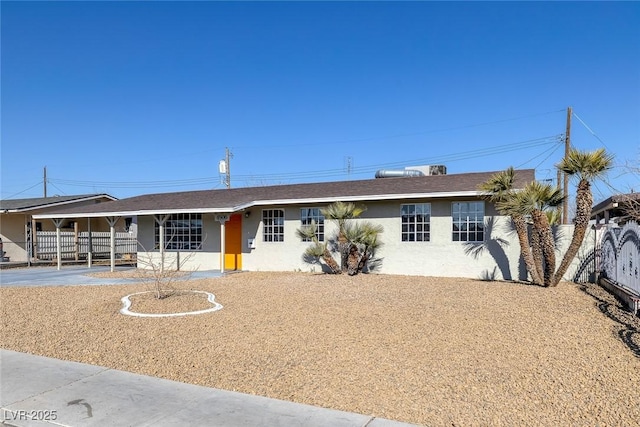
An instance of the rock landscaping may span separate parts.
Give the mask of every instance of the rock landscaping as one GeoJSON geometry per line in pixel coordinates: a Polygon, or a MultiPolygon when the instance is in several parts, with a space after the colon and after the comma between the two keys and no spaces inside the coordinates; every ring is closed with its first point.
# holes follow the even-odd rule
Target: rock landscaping
{"type": "MultiPolygon", "coordinates": [[[[0,288],[1,348],[82,362],[211,387],[220,388],[431,426],[503,426],[526,425],[551,426],[631,426],[640,424],[640,318],[634,317],[599,286],[564,283],[550,289],[514,283],[445,278],[377,275],[339,276],[305,273],[255,273],[233,274],[220,278],[180,282],[180,289],[211,292],[224,309],[202,315],[159,318],[141,318],[120,314],[123,296],[146,290],[143,284],[94,286],[0,288]]],[[[153,311],[199,309],[207,304],[203,297],[181,298],[158,301],[135,300],[153,311]]]]}

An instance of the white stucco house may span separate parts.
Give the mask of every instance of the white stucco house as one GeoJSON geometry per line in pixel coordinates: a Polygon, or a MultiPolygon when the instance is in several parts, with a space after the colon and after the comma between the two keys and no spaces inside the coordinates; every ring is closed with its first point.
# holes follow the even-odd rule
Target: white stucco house
{"type": "MultiPolygon", "coordinates": [[[[157,257],[188,259],[182,269],[266,271],[321,271],[320,265],[306,263],[302,255],[309,244],[296,235],[297,229],[313,220],[318,224],[320,241],[330,239],[336,232],[335,225],[321,216],[320,209],[336,201],[353,202],[367,206],[361,218],[383,226],[385,231],[379,236],[383,245],[375,254],[378,259],[374,272],[378,273],[516,280],[526,278],[526,271],[520,258],[518,241],[509,218],[500,215],[477,187],[497,172],[470,173],[411,176],[345,181],[236,188],[143,195],[96,205],[61,210],[34,216],[39,219],[103,218],[111,223],[122,217],[137,217],[139,246],[138,257],[157,257]]],[[[521,188],[535,179],[535,170],[516,170],[515,188],[521,188]]]]}

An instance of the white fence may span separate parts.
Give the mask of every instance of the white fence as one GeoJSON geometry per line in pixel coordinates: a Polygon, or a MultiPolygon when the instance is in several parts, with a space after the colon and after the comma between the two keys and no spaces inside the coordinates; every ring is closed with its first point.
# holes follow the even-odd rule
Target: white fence
{"type": "MultiPolygon", "coordinates": [[[[74,232],[61,232],[61,259],[86,259],[91,247],[92,257],[99,258],[110,258],[110,232],[92,232],[89,240],[89,232],[81,232],[76,235],[74,232]]],[[[57,237],[55,231],[38,231],[36,237],[36,247],[35,254],[38,260],[49,260],[57,258],[57,237]]],[[[129,257],[134,258],[137,253],[137,237],[126,232],[117,232],[115,235],[115,250],[116,258],[125,258],[129,257]]]]}

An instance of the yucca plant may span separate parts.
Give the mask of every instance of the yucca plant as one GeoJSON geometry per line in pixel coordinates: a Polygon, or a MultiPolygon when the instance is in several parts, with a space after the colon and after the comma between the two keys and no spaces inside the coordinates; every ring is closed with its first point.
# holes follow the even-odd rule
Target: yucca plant
{"type": "Polygon", "coordinates": [[[511,197],[505,200],[499,202],[495,205],[499,210],[503,211],[531,217],[533,224],[533,232],[537,235],[532,239],[538,243],[541,250],[544,265],[541,267],[536,266],[537,271],[542,271],[542,281],[544,286],[553,286],[555,282],[555,269],[556,265],[555,250],[555,244],[552,232],[550,226],[547,211],[554,210],[564,202],[564,198],[561,191],[556,187],[535,181],[526,185],[522,191],[516,193],[511,197]]]}
{"type": "Polygon", "coordinates": [[[322,215],[328,219],[336,221],[338,228],[338,247],[340,254],[341,262],[340,267],[343,272],[348,269],[348,264],[347,262],[349,254],[350,245],[345,233],[345,226],[348,220],[356,218],[366,211],[366,207],[350,202],[337,201],[329,205],[325,208],[321,210],[322,215]]]}
{"type": "Polygon", "coordinates": [[[579,178],[576,194],[576,213],[574,221],[574,232],[570,243],[555,276],[554,287],[560,281],[578,252],[588,228],[593,204],[593,196],[591,190],[591,182],[602,177],[611,169],[614,158],[603,149],[587,152],[571,148],[565,158],[556,166],[560,171],[579,178]]]}
{"type": "Polygon", "coordinates": [[[319,243],[316,232],[317,228],[316,222],[312,220],[310,225],[301,227],[295,231],[299,238],[311,240],[312,244],[305,250],[305,254],[315,259],[321,259],[327,266],[333,274],[337,274],[341,273],[341,269],[329,251],[326,243],[319,243]]]}
{"type": "Polygon", "coordinates": [[[344,228],[345,236],[350,243],[348,252],[347,267],[347,271],[349,275],[354,275],[360,273],[366,266],[368,262],[374,254],[376,249],[383,245],[378,239],[378,235],[383,232],[383,227],[367,221],[351,224],[345,224],[344,228]]]}
{"type": "Polygon", "coordinates": [[[486,181],[480,185],[479,189],[488,193],[487,199],[496,204],[500,204],[502,209],[496,206],[501,214],[510,216],[519,240],[520,252],[525,264],[527,270],[534,284],[542,284],[541,271],[536,267],[536,263],[534,259],[534,254],[530,248],[528,232],[528,227],[526,217],[517,211],[511,211],[507,208],[508,204],[504,204],[515,196],[515,191],[513,188],[515,177],[514,167],[510,167],[504,171],[495,174],[486,181]]]}

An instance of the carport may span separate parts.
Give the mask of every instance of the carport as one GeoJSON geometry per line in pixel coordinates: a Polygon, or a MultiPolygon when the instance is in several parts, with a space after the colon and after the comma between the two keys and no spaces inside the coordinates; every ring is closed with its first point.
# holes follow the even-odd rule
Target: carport
{"type": "Polygon", "coordinates": [[[93,218],[103,219],[108,223],[110,236],[109,240],[110,256],[110,261],[111,271],[115,271],[116,245],[116,230],[115,226],[122,216],[106,215],[103,217],[97,216],[91,217],[91,216],[68,214],[64,215],[56,214],[37,214],[32,216],[35,219],[48,219],[52,221],[55,227],[56,239],[56,250],[57,270],[61,269],[62,263],[62,226],[65,220],[71,219],[86,218],[88,231],[88,241],[87,262],[89,268],[93,263],[93,235],[91,228],[93,218]]]}

